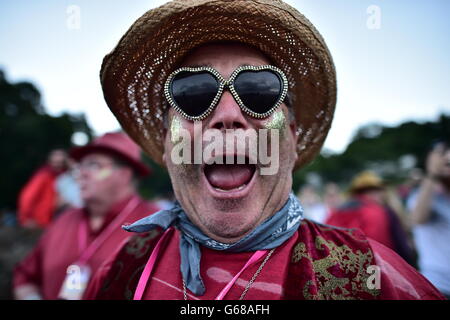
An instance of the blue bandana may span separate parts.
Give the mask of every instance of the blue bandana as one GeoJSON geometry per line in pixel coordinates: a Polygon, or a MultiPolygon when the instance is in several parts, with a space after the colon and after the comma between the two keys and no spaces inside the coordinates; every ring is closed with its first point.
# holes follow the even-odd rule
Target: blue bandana
{"type": "Polygon", "coordinates": [[[233,252],[248,252],[271,249],[280,246],[294,234],[298,228],[303,217],[303,210],[297,198],[291,193],[286,203],[282,209],[269,218],[242,239],[232,244],[226,244],[218,242],[208,237],[197,227],[190,221],[178,202],[175,202],[174,206],[167,210],[162,210],[137,221],[130,225],[122,226],[123,229],[130,232],[146,232],[158,227],[167,229],[173,226],[180,230],[181,234],[180,243],[181,271],[184,280],[188,289],[197,295],[203,295],[205,291],[204,285],[200,275],[200,263],[201,255],[200,244],[211,249],[233,252]]]}

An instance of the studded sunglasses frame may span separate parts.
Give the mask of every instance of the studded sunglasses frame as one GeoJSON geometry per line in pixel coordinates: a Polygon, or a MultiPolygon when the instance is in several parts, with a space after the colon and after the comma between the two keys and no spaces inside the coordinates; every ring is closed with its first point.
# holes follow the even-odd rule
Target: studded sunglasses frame
{"type": "Polygon", "coordinates": [[[178,112],[185,118],[192,121],[201,121],[208,117],[217,105],[226,87],[228,87],[230,92],[238,105],[243,111],[252,117],[260,119],[266,118],[269,116],[279,107],[286,97],[288,89],[288,84],[287,77],[281,69],[271,65],[264,65],[262,66],[241,66],[234,70],[228,80],[225,80],[221,74],[215,69],[211,67],[184,67],[177,69],[170,74],[165,82],[164,91],[165,96],[170,106],[178,112]],[[171,90],[171,85],[175,76],[181,72],[205,72],[205,71],[213,75],[219,83],[218,91],[210,105],[200,116],[191,116],[185,113],[177,104],[172,97],[171,90]],[[234,81],[241,72],[246,71],[263,71],[265,70],[269,70],[275,73],[279,77],[281,85],[281,92],[275,104],[265,113],[257,113],[246,107],[240,98],[234,87],[234,81]]]}

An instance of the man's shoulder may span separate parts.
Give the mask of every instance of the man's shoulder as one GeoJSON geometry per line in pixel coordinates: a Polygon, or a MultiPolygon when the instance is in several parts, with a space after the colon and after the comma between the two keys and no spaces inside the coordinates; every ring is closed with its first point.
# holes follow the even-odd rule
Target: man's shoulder
{"type": "Polygon", "coordinates": [[[438,291],[429,282],[392,250],[366,236],[357,229],[349,229],[316,223],[305,220],[299,230],[299,237],[292,253],[290,272],[290,279],[296,279],[296,287],[290,287],[288,292],[294,297],[308,299],[438,299],[442,298],[438,291]],[[310,275],[308,279],[305,275],[310,275]]]}
{"type": "Polygon", "coordinates": [[[68,208],[56,216],[49,226],[46,231],[63,229],[66,230],[70,228],[78,228],[79,223],[84,219],[85,213],[84,209],[80,208],[68,208]]]}
{"type": "Polygon", "coordinates": [[[359,229],[351,228],[340,227],[322,223],[320,223],[306,219],[305,218],[299,229],[299,241],[304,241],[306,237],[311,238],[307,240],[318,238],[323,238],[328,240],[340,245],[345,244],[355,244],[368,246],[368,241],[366,236],[359,229]]]}
{"type": "Polygon", "coordinates": [[[370,266],[375,264],[374,256],[367,237],[358,230],[337,227],[304,220],[299,230],[297,241],[293,248],[289,270],[289,276],[291,280],[286,289],[288,299],[373,299],[378,297],[379,291],[367,287],[367,281],[370,275],[366,272],[370,266]]]}
{"type": "Polygon", "coordinates": [[[382,244],[373,239],[369,239],[370,244],[374,253],[376,264],[381,274],[380,284],[382,289],[382,299],[419,300],[425,300],[444,299],[441,293],[422,275],[395,252],[382,244]]]}
{"type": "Polygon", "coordinates": [[[298,252],[303,251],[303,255],[308,257],[311,261],[321,260],[325,257],[331,257],[341,266],[343,261],[348,264],[355,263],[366,264],[371,263],[373,259],[373,255],[371,247],[367,237],[358,229],[353,229],[335,226],[319,223],[305,219],[301,225],[298,232],[299,236],[294,247],[293,257],[292,261],[294,262],[299,260],[298,252]]]}

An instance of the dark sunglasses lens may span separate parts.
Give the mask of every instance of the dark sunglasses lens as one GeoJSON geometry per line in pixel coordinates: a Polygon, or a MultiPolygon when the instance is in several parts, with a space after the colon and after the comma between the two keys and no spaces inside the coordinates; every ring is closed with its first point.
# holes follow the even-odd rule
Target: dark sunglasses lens
{"type": "Polygon", "coordinates": [[[252,111],[259,114],[263,114],[269,111],[273,107],[280,97],[282,90],[282,83],[278,75],[272,71],[264,70],[266,71],[242,71],[237,77],[234,82],[234,87],[241,100],[246,107],[252,111]]]}
{"type": "Polygon", "coordinates": [[[177,74],[172,81],[171,86],[171,91],[172,97],[180,109],[182,109],[188,116],[197,117],[203,114],[208,109],[217,93],[219,86],[218,82],[213,75],[207,72],[191,72],[185,71],[177,74]]]}

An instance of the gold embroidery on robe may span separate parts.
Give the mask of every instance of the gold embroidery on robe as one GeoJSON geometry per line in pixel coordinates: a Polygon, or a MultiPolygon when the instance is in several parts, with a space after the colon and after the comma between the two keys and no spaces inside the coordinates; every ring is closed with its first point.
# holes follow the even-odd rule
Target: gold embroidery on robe
{"type": "Polygon", "coordinates": [[[308,252],[305,243],[301,242],[296,245],[293,252],[292,262],[297,263],[303,258],[307,259],[311,264],[315,274],[317,281],[310,280],[306,282],[303,291],[303,296],[307,299],[321,300],[322,299],[354,299],[356,292],[365,292],[375,296],[379,294],[379,290],[369,289],[367,285],[367,280],[369,276],[366,270],[369,265],[374,262],[373,254],[369,249],[365,254],[358,249],[355,253],[346,245],[338,246],[334,242],[326,240],[318,235],[315,239],[315,248],[321,252],[325,253],[329,252],[327,256],[314,260],[308,252]],[[337,267],[345,273],[349,277],[338,277],[333,274],[332,267],[337,267]],[[350,287],[353,292],[349,292],[350,287]]]}

